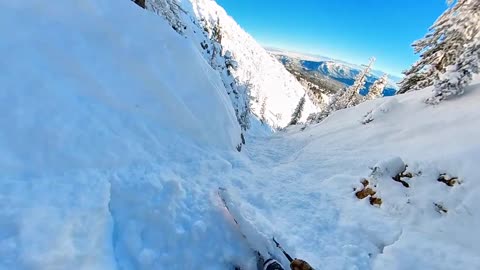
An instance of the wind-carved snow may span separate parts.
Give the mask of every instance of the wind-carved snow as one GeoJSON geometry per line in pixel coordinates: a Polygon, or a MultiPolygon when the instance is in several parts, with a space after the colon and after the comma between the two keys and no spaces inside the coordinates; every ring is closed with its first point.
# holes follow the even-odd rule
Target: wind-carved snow
{"type": "Polygon", "coordinates": [[[164,20],[137,7],[129,1],[66,1],[47,3],[38,1],[0,3],[0,34],[10,37],[0,44],[1,75],[0,162],[0,269],[154,269],[173,259],[172,269],[180,269],[191,264],[204,268],[224,264],[217,259],[225,253],[242,255],[242,248],[212,249],[219,242],[231,242],[226,238],[235,233],[226,231],[215,237],[214,232],[222,227],[221,218],[208,199],[208,192],[224,179],[210,175],[210,170],[221,173],[232,167],[219,153],[233,153],[240,140],[240,128],[220,77],[212,70],[192,43],[174,32],[164,20]],[[188,260],[187,255],[209,249],[214,251],[188,260]],[[191,242],[197,237],[198,250],[191,242]]]}
{"type": "Polygon", "coordinates": [[[250,142],[240,154],[235,149],[240,139],[240,128],[223,82],[193,43],[173,30],[166,21],[137,7],[129,1],[78,0],[54,2],[35,0],[26,2],[5,2],[0,5],[0,34],[10,37],[0,44],[0,86],[1,115],[0,125],[0,269],[164,269],[229,269],[236,265],[248,270],[255,270],[255,254],[233,224],[226,219],[216,194],[219,186],[226,187],[249,217],[249,224],[263,234],[271,234],[295,257],[303,258],[319,269],[479,269],[480,217],[478,170],[480,151],[479,81],[467,89],[465,95],[432,107],[423,103],[431,89],[395,97],[369,101],[352,108],[335,112],[321,123],[303,130],[292,128],[268,138],[250,133],[250,142]],[[355,196],[365,177],[384,203],[377,207],[355,196]],[[408,187],[390,177],[400,170],[402,162],[408,166],[404,174],[408,187]],[[377,110],[374,120],[364,125],[358,117],[377,110]],[[375,167],[390,171],[379,175],[371,172],[375,167]]]}

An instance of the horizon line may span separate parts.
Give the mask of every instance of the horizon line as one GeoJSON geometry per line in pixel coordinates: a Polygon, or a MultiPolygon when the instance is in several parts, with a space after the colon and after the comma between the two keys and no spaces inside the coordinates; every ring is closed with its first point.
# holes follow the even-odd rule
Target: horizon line
{"type": "MultiPolygon", "coordinates": [[[[342,62],[345,64],[352,65],[357,67],[361,67],[361,64],[357,64],[347,61],[340,59],[322,55],[323,54],[316,53],[306,52],[295,50],[281,48],[277,46],[260,43],[261,46],[266,50],[271,52],[272,50],[281,52],[297,54],[301,56],[303,56],[315,58],[324,58],[333,61],[342,62]]],[[[395,79],[401,79],[405,76],[401,73],[391,72],[389,72],[379,69],[372,69],[375,71],[382,72],[386,74],[392,76],[397,78],[395,79]]],[[[322,59],[318,59],[316,60],[320,60],[322,59]]]]}

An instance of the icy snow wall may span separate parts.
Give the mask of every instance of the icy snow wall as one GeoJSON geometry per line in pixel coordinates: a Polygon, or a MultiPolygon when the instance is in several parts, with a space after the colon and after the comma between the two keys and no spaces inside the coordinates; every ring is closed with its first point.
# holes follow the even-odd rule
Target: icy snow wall
{"type": "Polygon", "coordinates": [[[27,1],[0,1],[0,131],[0,269],[162,269],[166,264],[171,269],[222,269],[222,258],[233,260],[241,250],[211,248],[229,237],[228,231],[222,234],[211,233],[223,229],[215,219],[218,215],[207,195],[221,180],[209,176],[209,171],[223,172],[230,169],[231,165],[219,157],[217,153],[233,154],[240,140],[240,131],[230,102],[220,79],[190,42],[176,33],[163,19],[139,8],[129,1],[103,0],[80,0],[58,1],[31,0],[27,1]]]}

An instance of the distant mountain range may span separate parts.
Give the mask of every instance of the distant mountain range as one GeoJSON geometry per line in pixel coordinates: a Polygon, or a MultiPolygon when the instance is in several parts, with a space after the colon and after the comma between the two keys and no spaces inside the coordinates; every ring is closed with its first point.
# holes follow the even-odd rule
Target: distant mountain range
{"type": "MultiPolygon", "coordinates": [[[[283,51],[276,49],[267,48],[268,51],[276,58],[293,74],[299,79],[301,78],[317,85],[319,79],[324,86],[329,80],[328,87],[320,87],[324,89],[323,94],[330,94],[342,87],[353,85],[356,77],[360,72],[362,67],[339,60],[332,59],[327,57],[307,55],[291,52],[283,51]]],[[[390,96],[395,94],[398,88],[397,83],[402,79],[388,74],[389,82],[384,92],[385,95],[390,96]]],[[[367,93],[370,86],[385,73],[374,69],[367,78],[366,88],[362,94],[367,93]]]]}

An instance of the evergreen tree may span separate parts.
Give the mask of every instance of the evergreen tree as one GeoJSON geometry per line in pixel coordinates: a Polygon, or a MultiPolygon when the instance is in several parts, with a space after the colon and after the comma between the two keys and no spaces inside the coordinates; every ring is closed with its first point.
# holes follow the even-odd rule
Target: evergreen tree
{"type": "Polygon", "coordinates": [[[212,34],[212,40],[213,40],[220,44],[222,43],[222,30],[220,22],[220,18],[217,18],[217,20],[215,24],[213,25],[212,34]]]}
{"type": "Polygon", "coordinates": [[[372,57],[369,64],[358,74],[355,81],[353,85],[347,88],[340,89],[338,92],[331,96],[328,103],[323,103],[319,106],[320,112],[309,115],[306,122],[310,124],[314,123],[318,123],[322,121],[335,111],[355,106],[359,104],[366,99],[360,95],[360,91],[365,88],[366,80],[371,70],[372,66],[375,61],[375,57],[372,57]]]}
{"type": "Polygon", "coordinates": [[[267,123],[266,120],[266,115],[265,117],[266,111],[266,104],[267,100],[266,96],[263,100],[261,107],[260,114],[260,119],[262,123],[263,124],[267,123]]]}
{"type": "Polygon", "coordinates": [[[342,109],[351,107],[355,106],[359,104],[363,101],[363,97],[360,95],[360,91],[365,88],[366,80],[371,70],[372,66],[376,59],[373,56],[370,60],[370,62],[356,77],[354,84],[346,89],[342,95],[338,97],[336,103],[335,102],[336,109],[342,109]]]}
{"type": "Polygon", "coordinates": [[[307,124],[313,124],[318,123],[322,121],[326,118],[332,113],[338,109],[337,104],[337,102],[338,98],[344,94],[346,89],[342,89],[335,94],[331,96],[328,102],[320,104],[318,113],[311,113],[307,119],[307,124]]]}
{"type": "Polygon", "coordinates": [[[143,2],[144,7],[164,17],[169,23],[174,30],[179,33],[182,34],[186,28],[186,26],[183,22],[181,17],[182,13],[185,13],[180,6],[177,0],[133,0],[139,2],[143,2]]]}
{"type": "Polygon", "coordinates": [[[452,13],[450,17],[450,22],[451,28],[448,34],[445,38],[445,42],[448,42],[447,53],[454,56],[454,63],[446,67],[444,71],[435,82],[432,96],[425,101],[430,104],[436,104],[452,96],[463,94],[465,87],[469,85],[474,75],[479,73],[480,51],[480,1],[476,0],[459,0],[452,9],[452,13]]]}
{"type": "Polygon", "coordinates": [[[370,88],[367,96],[366,97],[367,100],[372,100],[377,98],[383,96],[383,92],[388,82],[388,76],[389,75],[385,74],[383,76],[374,82],[370,88]]]}
{"type": "Polygon", "coordinates": [[[306,99],[305,98],[305,94],[299,101],[299,102],[292,115],[291,121],[290,121],[289,125],[296,125],[300,121],[304,107],[306,99]]]}
{"type": "Polygon", "coordinates": [[[463,93],[463,89],[471,79],[471,73],[475,71],[475,63],[469,62],[473,58],[478,58],[478,46],[475,45],[479,38],[478,34],[480,25],[479,18],[480,1],[476,0],[459,0],[455,1],[449,1],[450,6],[437,20],[423,39],[416,41],[413,45],[415,53],[420,54],[420,60],[415,63],[410,69],[404,72],[405,77],[400,84],[399,94],[414,90],[422,89],[428,86],[435,85],[434,97],[428,100],[429,103],[437,103],[449,96],[463,93]]]}

